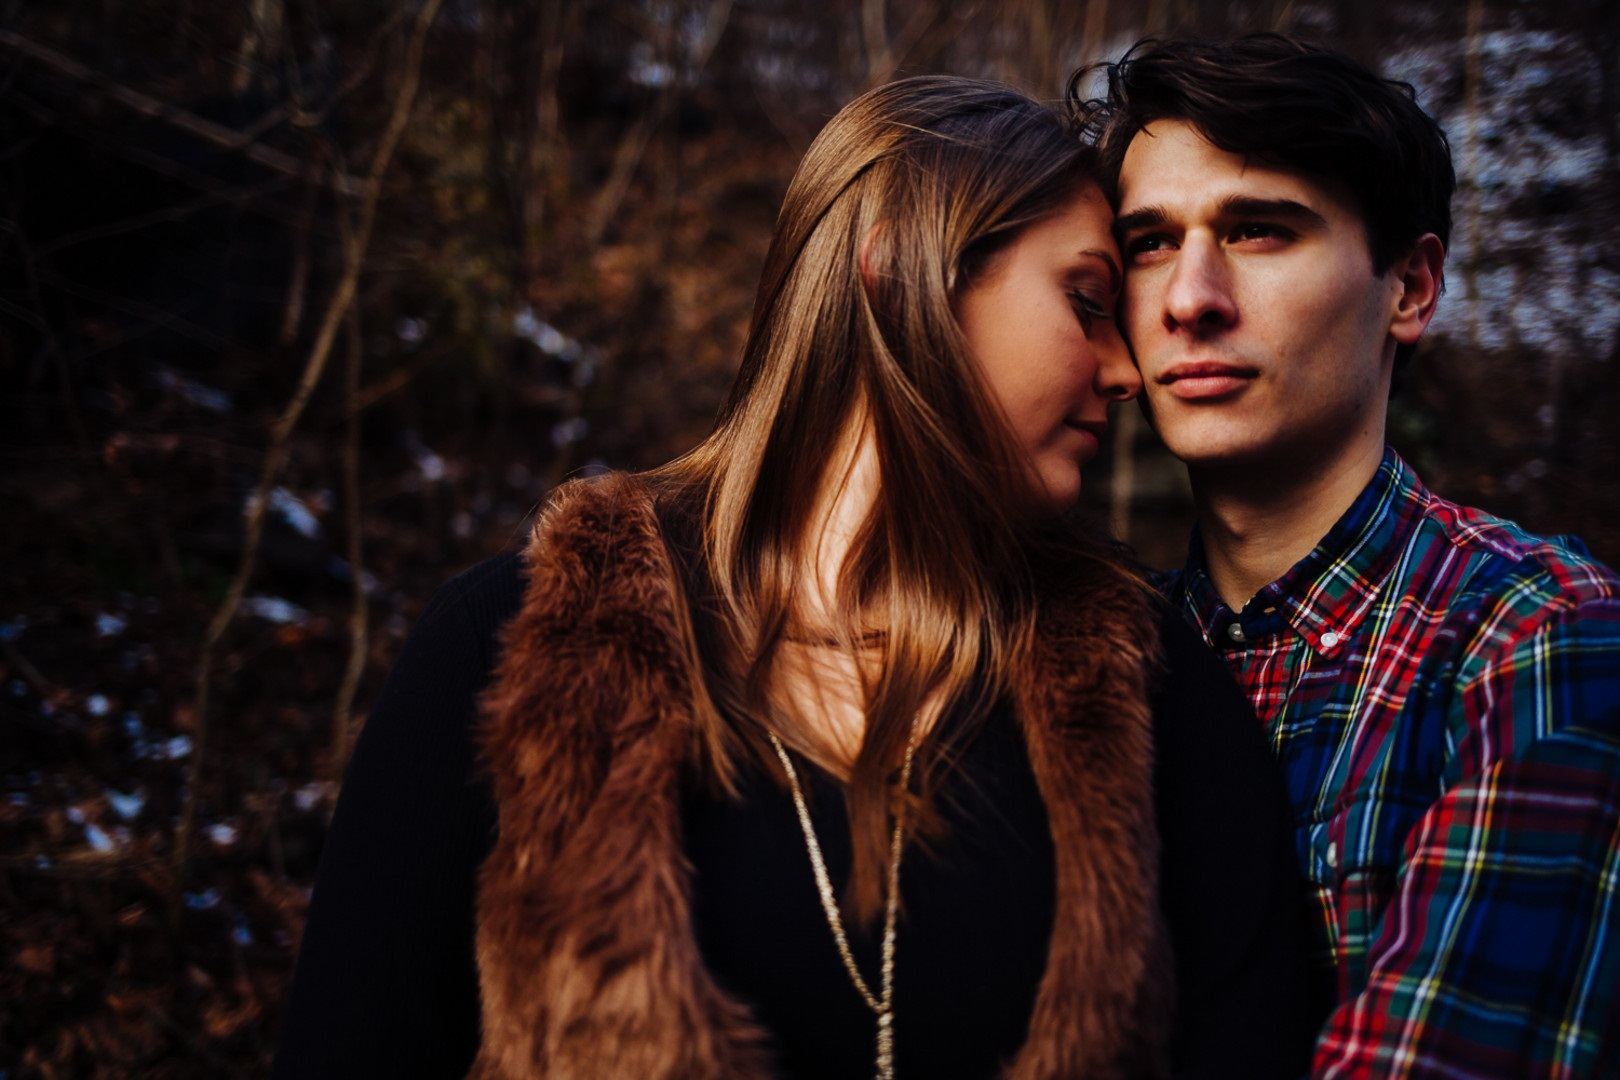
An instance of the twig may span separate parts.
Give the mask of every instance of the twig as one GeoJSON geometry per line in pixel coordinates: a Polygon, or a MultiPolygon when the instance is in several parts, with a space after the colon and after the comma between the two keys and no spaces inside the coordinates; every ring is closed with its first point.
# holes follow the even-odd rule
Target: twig
{"type": "Polygon", "coordinates": [[[0,641],[0,650],[17,673],[32,686],[42,700],[50,700],[56,697],[57,691],[46,677],[9,641],[0,641]]]}
{"type": "MultiPolygon", "coordinates": [[[[57,289],[95,302],[137,318],[213,349],[224,351],[243,347],[230,339],[196,323],[176,312],[84,285],[48,268],[40,268],[39,277],[57,289]]],[[[105,349],[98,348],[78,354],[80,359],[105,349]]]]}
{"type": "Polygon", "coordinates": [[[353,415],[364,411],[390,395],[396,393],[444,357],[437,351],[426,351],[410,364],[399,366],[377,381],[360,389],[347,405],[346,413],[353,415]]]}
{"type": "Polygon", "coordinates": [[[232,92],[239,96],[246,92],[253,80],[255,62],[260,51],[266,47],[268,38],[273,48],[275,37],[279,35],[283,13],[278,7],[272,24],[268,0],[252,0],[250,18],[234,63],[237,69],[232,81],[232,92]]]}
{"type": "Polygon", "coordinates": [[[197,198],[111,223],[60,235],[36,248],[35,255],[42,258],[61,250],[81,243],[109,238],[160,224],[178,222],[194,214],[222,205],[247,203],[278,190],[286,185],[286,178],[278,176],[256,185],[212,191],[197,198]]]}
{"type": "Polygon", "coordinates": [[[278,341],[284,346],[292,345],[302,324],[312,253],[311,237],[313,226],[318,177],[312,174],[306,187],[294,236],[293,266],[289,279],[278,341]]]}
{"type": "MultiPolygon", "coordinates": [[[[682,80],[672,78],[662,89],[655,103],[621,141],[608,177],[604,182],[587,220],[584,237],[587,247],[596,247],[600,242],[628,192],[630,183],[654,132],[673,107],[676,89],[682,80]]],[[[714,0],[709,9],[702,35],[694,46],[691,64],[694,80],[706,65],[729,18],[732,0],[714,0]]]]}
{"type": "Polygon", "coordinates": [[[384,178],[408,122],[420,84],[427,35],[443,0],[423,0],[410,38],[400,86],[365,181],[353,232],[345,237],[342,270],[309,353],[301,380],[290,402],[274,426],[255,494],[246,511],[245,540],[238,566],[225,597],[206,630],[197,669],[193,747],[183,807],[176,834],[173,867],[175,895],[184,885],[202,770],[207,750],[209,690],[215,653],[242,600],[253,571],[271,491],[288,453],[289,438],[321,378],[339,329],[354,298],[376,216],[384,178]]]}
{"type": "MultiPolygon", "coordinates": [[[[161,121],[213,144],[243,154],[264,167],[293,176],[303,176],[306,170],[305,163],[291,155],[254,142],[242,133],[119,83],[70,57],[11,30],[0,29],[0,45],[10,48],[72,80],[92,86],[140,116],[161,121]]],[[[328,178],[332,186],[345,194],[359,196],[364,186],[349,176],[332,175],[328,178]]]]}
{"type": "MultiPolygon", "coordinates": [[[[222,183],[200,171],[181,164],[167,157],[150,151],[139,145],[108,137],[100,127],[74,129],[76,136],[97,147],[199,191],[215,193],[224,201],[233,198],[238,189],[222,183]]],[[[5,99],[7,104],[30,116],[43,126],[67,125],[62,113],[46,107],[23,93],[14,93],[5,99]]],[[[243,204],[249,209],[272,220],[290,224],[291,217],[282,213],[273,201],[260,201],[243,204]]]]}
{"type": "Polygon", "coordinates": [[[48,319],[39,284],[43,271],[38,265],[20,225],[14,223],[11,231],[30,298],[35,310],[46,350],[54,357],[59,391],[64,416],[79,451],[87,455],[92,452],[89,436],[76,400],[69,355],[48,319]]]}
{"type": "Polygon", "coordinates": [[[345,396],[348,410],[343,459],[348,557],[353,594],[350,627],[350,653],[335,704],[328,770],[329,778],[335,781],[341,778],[348,755],[353,703],[364,667],[368,644],[368,606],[362,571],[363,549],[360,474],[360,411],[357,405],[363,356],[363,341],[357,307],[351,306],[347,322],[349,360],[346,372],[345,396]]]}
{"type": "Polygon", "coordinates": [[[399,5],[368,37],[365,50],[350,74],[346,76],[318,108],[310,109],[300,104],[297,89],[298,66],[292,62],[285,65],[285,76],[294,89],[293,100],[271,108],[243,130],[244,138],[257,139],[284,121],[298,128],[315,128],[322,124],[333,109],[372,74],[381,51],[380,44],[391,37],[397,25],[411,11],[407,5],[399,5]]]}

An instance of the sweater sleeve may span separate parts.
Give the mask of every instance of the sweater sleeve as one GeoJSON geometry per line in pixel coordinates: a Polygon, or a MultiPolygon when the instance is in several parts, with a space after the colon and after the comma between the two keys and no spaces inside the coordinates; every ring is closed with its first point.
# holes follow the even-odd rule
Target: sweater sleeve
{"type": "Polygon", "coordinates": [[[320,861],[274,1067],[276,1078],[464,1076],[480,1041],[473,908],[477,869],[493,840],[496,819],[487,785],[476,773],[473,736],[477,695],[490,677],[495,629],[518,601],[517,558],[509,555],[479,565],[437,591],[411,633],[373,706],[352,754],[320,861]]]}
{"type": "Polygon", "coordinates": [[[1165,612],[1162,633],[1166,664],[1155,694],[1156,798],[1162,847],[1162,901],[1174,951],[1178,990],[1173,1062],[1176,1077],[1296,1077],[1304,1074],[1320,1012],[1306,986],[1303,908],[1282,778],[1252,711],[1221,662],[1174,611],[1165,612]]]}

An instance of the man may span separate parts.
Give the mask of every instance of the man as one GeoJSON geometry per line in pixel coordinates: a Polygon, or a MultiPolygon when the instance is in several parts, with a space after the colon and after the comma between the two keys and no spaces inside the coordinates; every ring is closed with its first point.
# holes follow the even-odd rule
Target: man
{"type": "Polygon", "coordinates": [[[1118,236],[1128,270],[1120,316],[1143,377],[1145,405],[1165,444],[1188,465],[1198,520],[1185,568],[1166,587],[1247,689],[1284,768],[1295,813],[1298,858],[1316,896],[1310,916],[1334,1002],[1315,1052],[1319,1076],[1420,1075],[1512,1077],[1620,1075],[1620,580],[1574,540],[1533,537],[1513,524],[1433,496],[1384,441],[1390,384],[1432,317],[1441,290],[1453,173],[1445,137],[1403,85],[1381,79],[1344,56],[1272,34],[1226,44],[1146,43],[1110,69],[1106,99],[1075,104],[1117,174],[1118,236]]]}

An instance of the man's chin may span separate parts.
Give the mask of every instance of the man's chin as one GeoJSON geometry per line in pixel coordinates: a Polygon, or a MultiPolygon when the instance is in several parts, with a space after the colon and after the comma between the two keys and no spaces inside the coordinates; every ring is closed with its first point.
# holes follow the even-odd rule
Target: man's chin
{"type": "Polygon", "coordinates": [[[1250,466],[1266,460],[1266,444],[1254,438],[1252,433],[1235,431],[1197,431],[1173,430],[1167,433],[1162,425],[1158,432],[1167,449],[1191,470],[1218,470],[1231,467],[1250,466]]]}

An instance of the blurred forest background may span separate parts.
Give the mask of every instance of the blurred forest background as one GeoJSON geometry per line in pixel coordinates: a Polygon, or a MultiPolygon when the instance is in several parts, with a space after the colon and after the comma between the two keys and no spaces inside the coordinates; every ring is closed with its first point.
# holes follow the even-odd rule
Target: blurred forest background
{"type": "MultiPolygon", "coordinates": [[[[1393,439],[1435,489],[1546,531],[1580,533],[1603,559],[1620,562],[1620,125],[1620,17],[1610,0],[1369,3],[1365,0],[958,0],[413,0],[0,0],[0,885],[0,1076],[258,1075],[266,1069],[322,838],[347,748],[408,628],[437,583],[522,538],[526,519],[560,477],[664,461],[702,436],[730,378],[778,201],[797,159],[828,115],[863,88],[902,73],[947,72],[994,77],[1053,98],[1078,64],[1117,56],[1140,35],[1282,28],[1332,43],[1411,83],[1451,136],[1461,178],[1448,296],[1396,405],[1393,439]]],[[[1086,478],[1090,508],[1160,566],[1178,560],[1189,516],[1183,477],[1135,415],[1121,411],[1116,444],[1086,478]]]]}

